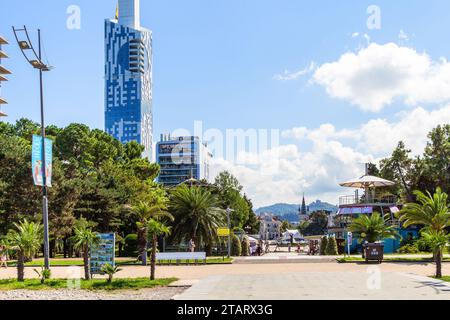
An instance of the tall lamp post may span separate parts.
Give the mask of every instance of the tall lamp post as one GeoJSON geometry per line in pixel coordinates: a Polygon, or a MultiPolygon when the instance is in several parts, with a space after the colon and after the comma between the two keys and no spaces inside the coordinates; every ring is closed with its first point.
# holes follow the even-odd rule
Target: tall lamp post
{"type": "Polygon", "coordinates": [[[42,171],[43,175],[42,198],[43,224],[44,226],[44,267],[48,270],[50,266],[49,263],[49,239],[48,216],[48,191],[45,166],[46,162],[45,157],[45,132],[44,109],[43,86],[43,72],[50,71],[50,67],[42,61],[41,40],[41,34],[40,29],[37,30],[38,36],[38,53],[34,48],[30,39],[26,25],[19,29],[12,27],[15,37],[21,51],[25,58],[32,67],[39,70],[40,90],[40,108],[41,124],[42,146],[42,171]],[[27,53],[30,53],[32,57],[30,59],[27,53]]]}
{"type": "Polygon", "coordinates": [[[229,230],[228,237],[228,258],[232,257],[231,256],[231,226],[230,215],[233,210],[231,208],[227,208],[226,210],[227,214],[227,225],[229,230]]]}

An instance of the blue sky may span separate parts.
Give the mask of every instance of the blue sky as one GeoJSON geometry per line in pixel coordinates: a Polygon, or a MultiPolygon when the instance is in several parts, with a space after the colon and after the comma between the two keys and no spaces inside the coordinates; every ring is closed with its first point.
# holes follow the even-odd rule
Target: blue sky
{"type": "MultiPolygon", "coordinates": [[[[389,54],[409,54],[412,59],[426,55],[435,64],[443,57],[450,57],[450,42],[446,41],[450,27],[450,3],[445,0],[423,1],[378,1],[218,0],[141,0],[141,24],[153,31],[154,51],[154,131],[156,139],[162,133],[181,128],[192,129],[194,120],[202,120],[204,127],[224,130],[228,128],[280,129],[285,132],[280,143],[289,150],[286,165],[299,173],[292,178],[273,174],[265,187],[257,188],[251,185],[260,183],[252,178],[252,168],[224,161],[221,165],[238,175],[258,204],[282,201],[295,202],[304,190],[312,197],[320,197],[335,203],[339,189],[332,187],[338,180],[362,170],[363,155],[375,160],[388,153],[388,149],[364,150],[361,144],[373,143],[374,136],[358,139],[346,136],[345,132],[362,136],[362,127],[377,120],[387,122],[391,127],[405,119],[420,108],[426,115],[443,110],[448,96],[414,96],[411,83],[391,94],[392,101],[385,97],[386,90],[369,86],[364,89],[383,101],[376,111],[370,103],[352,93],[336,97],[336,88],[330,88],[330,73],[321,76],[316,72],[327,63],[338,63],[341,56],[370,48],[370,52],[382,52],[369,44],[383,46],[392,42],[396,48],[381,47],[389,54]],[[307,169],[307,161],[316,161],[320,151],[316,137],[326,131],[326,124],[332,125],[336,133],[327,136],[326,143],[339,143],[341,148],[331,155],[319,154],[323,166],[307,169]],[[369,30],[366,25],[368,6],[373,4],[381,8],[381,30],[369,30]],[[313,63],[314,68],[297,79],[288,81],[277,80],[276,75],[302,70],[313,63]],[[307,128],[311,137],[299,137],[292,134],[294,128],[307,128]],[[325,161],[341,152],[360,155],[325,161]],[[326,172],[327,182],[305,171],[326,172]],[[286,187],[274,194],[268,190],[282,184],[286,187]],[[342,174],[339,164],[352,168],[342,174]],[[415,52],[400,51],[406,47],[415,52]],[[399,38],[402,29],[405,38],[399,38]],[[370,37],[368,42],[363,35],[370,37]]],[[[32,1],[3,1],[0,5],[0,33],[13,42],[11,27],[26,24],[30,29],[40,27],[43,33],[46,55],[55,69],[45,76],[47,122],[62,126],[74,122],[85,123],[92,127],[103,128],[103,68],[104,60],[103,27],[104,19],[113,18],[116,4],[114,0],[50,0],[32,1]],[[81,10],[81,30],[66,29],[68,5],[78,5],[81,10]]],[[[11,122],[23,116],[39,121],[37,75],[24,61],[16,45],[5,47],[11,58],[5,63],[14,73],[1,92],[11,102],[5,109],[11,122]]],[[[397,139],[416,140],[417,136],[406,129],[396,128],[395,132],[405,132],[397,139]]],[[[382,79],[391,79],[394,87],[397,82],[381,65],[376,74],[382,79]]],[[[425,132],[437,122],[430,121],[419,133],[425,132]]],[[[446,86],[446,75],[435,80],[446,86]]],[[[339,79],[342,69],[333,69],[339,79]]],[[[365,76],[359,68],[357,76],[365,76]]],[[[420,74],[419,79],[430,77],[420,74]]]]}

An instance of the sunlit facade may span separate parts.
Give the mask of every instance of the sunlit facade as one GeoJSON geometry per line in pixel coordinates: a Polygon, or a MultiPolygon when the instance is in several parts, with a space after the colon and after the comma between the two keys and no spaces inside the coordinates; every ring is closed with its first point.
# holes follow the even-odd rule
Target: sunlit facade
{"type": "Polygon", "coordinates": [[[152,105],[152,32],[140,26],[139,7],[139,0],[120,0],[116,19],[105,21],[105,131],[123,143],[136,141],[145,147],[143,156],[152,161],[153,122],[152,105]]]}

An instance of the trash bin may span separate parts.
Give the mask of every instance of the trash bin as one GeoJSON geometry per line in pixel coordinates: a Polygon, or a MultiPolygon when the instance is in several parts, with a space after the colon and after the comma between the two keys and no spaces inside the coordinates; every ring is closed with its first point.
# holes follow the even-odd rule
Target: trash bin
{"type": "Polygon", "coordinates": [[[366,243],[368,244],[364,244],[363,250],[364,250],[366,262],[373,261],[377,261],[381,264],[384,258],[384,244],[380,243],[366,243]]]}

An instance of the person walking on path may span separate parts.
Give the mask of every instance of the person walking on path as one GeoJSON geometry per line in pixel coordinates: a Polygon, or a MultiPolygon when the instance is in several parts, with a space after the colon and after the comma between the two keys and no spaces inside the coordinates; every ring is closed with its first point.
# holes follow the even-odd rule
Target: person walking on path
{"type": "Polygon", "coordinates": [[[189,252],[195,252],[195,247],[196,247],[195,243],[193,239],[192,238],[189,242],[189,252]]]}
{"type": "Polygon", "coordinates": [[[6,268],[8,267],[7,264],[8,259],[7,250],[5,246],[0,246],[0,268],[6,268]]]}

